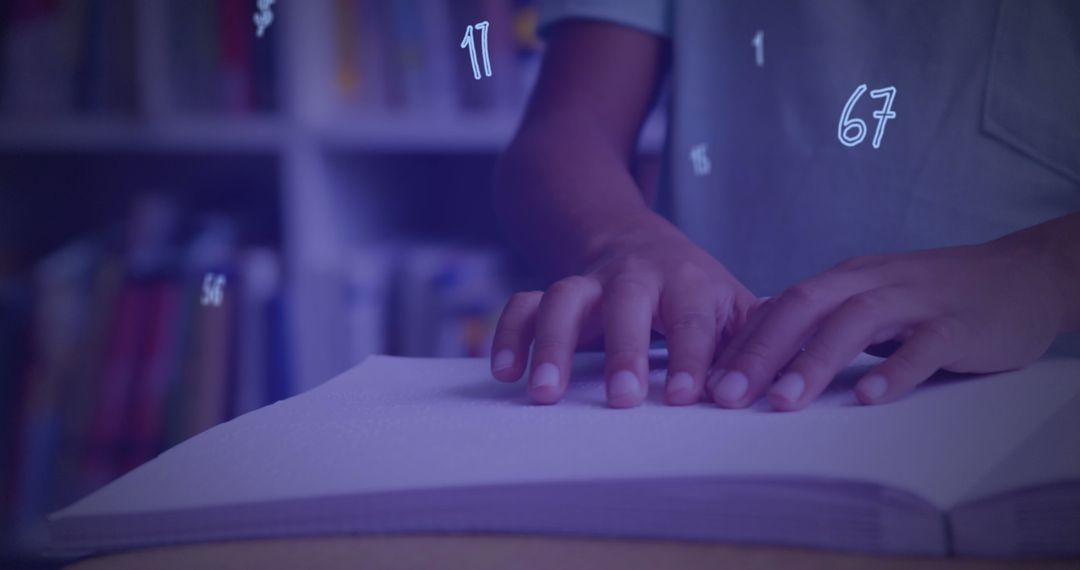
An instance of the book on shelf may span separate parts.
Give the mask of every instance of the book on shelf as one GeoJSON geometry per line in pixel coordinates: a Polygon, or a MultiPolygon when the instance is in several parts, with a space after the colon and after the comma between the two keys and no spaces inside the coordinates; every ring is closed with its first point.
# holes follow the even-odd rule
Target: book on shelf
{"type": "Polygon", "coordinates": [[[510,293],[507,283],[506,269],[502,253],[491,248],[423,243],[404,243],[375,249],[365,248],[356,253],[350,271],[348,287],[355,293],[349,296],[353,345],[350,366],[371,354],[386,353],[431,356],[474,356],[488,354],[496,317],[510,293]],[[375,343],[368,341],[381,328],[384,341],[375,343]]]}
{"type": "Polygon", "coordinates": [[[252,4],[245,0],[166,0],[162,11],[151,10],[150,4],[133,0],[13,0],[0,3],[0,112],[15,117],[82,115],[129,116],[146,111],[139,92],[139,81],[164,84],[165,107],[175,113],[209,113],[243,114],[275,111],[278,105],[278,33],[256,37],[251,20],[252,4]],[[138,39],[163,35],[163,60],[140,66],[139,58],[156,52],[138,44],[138,39]],[[148,34],[139,32],[138,25],[161,26],[148,34]],[[143,11],[160,14],[160,18],[139,18],[143,11]],[[139,71],[152,76],[140,79],[139,71]]]}
{"type": "Polygon", "coordinates": [[[13,0],[0,7],[0,107],[5,114],[19,117],[66,113],[128,115],[137,112],[135,24],[137,4],[134,0],[13,0]]]}
{"type": "MultiPolygon", "coordinates": [[[[13,458],[19,446],[17,438],[22,396],[21,392],[25,385],[16,379],[25,377],[30,360],[31,316],[30,312],[32,285],[29,278],[24,276],[8,276],[0,280],[0,378],[6,379],[0,383],[0,458],[13,458]]],[[[15,461],[0,461],[0,536],[10,536],[15,495],[15,483],[18,479],[15,461]]]]}
{"type": "Polygon", "coordinates": [[[494,382],[485,359],[429,359],[377,356],[302,395],[255,411],[200,434],[50,517],[53,547],[62,551],[104,551],[203,541],[349,534],[490,532],[758,543],[907,555],[1018,556],[1077,556],[1080,552],[1080,453],[1080,359],[1046,358],[1021,370],[992,375],[934,378],[900,401],[878,406],[858,406],[850,389],[879,359],[861,356],[809,408],[795,413],[771,412],[766,405],[738,410],[720,409],[710,403],[675,408],[662,403],[665,354],[653,353],[651,397],[638,409],[616,410],[606,408],[602,354],[576,356],[571,388],[562,402],[552,406],[532,405],[522,385],[494,382]]]}
{"type": "Polygon", "coordinates": [[[528,0],[335,0],[334,5],[334,75],[338,96],[344,106],[364,114],[388,111],[434,114],[494,111],[516,111],[522,106],[536,74],[541,44],[537,37],[535,4],[528,0]],[[469,26],[473,26],[477,64],[481,71],[481,80],[474,79],[470,51],[460,45],[469,26]],[[487,21],[486,32],[475,28],[476,24],[487,21]],[[492,68],[492,76],[486,76],[485,67],[492,68]],[[487,47],[487,66],[484,51],[485,43],[487,47]]]}
{"type": "MultiPolygon", "coordinates": [[[[161,450],[231,417],[293,394],[283,295],[284,283],[276,274],[277,253],[267,247],[238,248],[233,219],[223,216],[204,218],[187,237],[188,217],[173,200],[150,195],[139,198],[124,226],[85,237],[45,258],[37,268],[24,306],[31,307],[24,320],[11,319],[11,327],[31,325],[33,333],[25,347],[4,322],[0,324],[0,355],[28,354],[25,364],[4,360],[0,369],[13,371],[14,382],[1,393],[0,404],[14,413],[3,417],[4,519],[12,522],[21,543],[39,543],[44,512],[91,491],[157,455],[161,450]],[[219,304],[205,304],[203,286],[207,273],[229,276],[219,304]],[[242,381],[247,394],[242,408],[235,402],[242,381]],[[242,287],[250,279],[257,287],[242,287]],[[257,256],[258,263],[243,262],[257,256]]],[[[4,298],[0,315],[19,316],[4,298]]]]}
{"type": "Polygon", "coordinates": [[[237,114],[274,111],[277,105],[276,62],[277,34],[265,34],[260,38],[253,31],[251,19],[252,5],[241,0],[170,0],[167,11],[168,39],[167,45],[168,65],[165,72],[174,98],[171,107],[180,112],[223,112],[237,114]]]}

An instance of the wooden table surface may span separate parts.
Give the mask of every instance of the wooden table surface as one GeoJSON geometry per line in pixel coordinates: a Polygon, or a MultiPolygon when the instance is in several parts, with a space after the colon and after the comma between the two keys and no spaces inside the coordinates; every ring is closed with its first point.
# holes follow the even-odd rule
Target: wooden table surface
{"type": "Polygon", "coordinates": [[[134,570],[251,569],[302,568],[306,570],[365,569],[444,569],[448,568],[489,569],[582,569],[615,568],[622,570],[707,569],[729,568],[743,570],[772,569],[856,569],[895,570],[911,568],[956,570],[979,569],[1080,569],[1080,560],[1002,560],[902,557],[882,557],[805,549],[684,542],[504,535],[401,535],[384,536],[275,539],[212,543],[154,548],[85,559],[67,567],[72,570],[134,570]]]}

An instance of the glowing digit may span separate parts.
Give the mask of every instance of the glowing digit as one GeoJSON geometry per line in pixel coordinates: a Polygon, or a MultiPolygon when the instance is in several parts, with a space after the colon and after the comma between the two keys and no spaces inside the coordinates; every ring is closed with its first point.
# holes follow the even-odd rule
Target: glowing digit
{"type": "MultiPolygon", "coordinates": [[[[460,46],[462,48],[468,47],[469,50],[474,79],[480,80],[481,76],[477,58],[474,35],[474,25],[467,26],[465,34],[460,46]]],[[[488,53],[487,41],[489,22],[483,21],[475,24],[475,28],[481,30],[481,47],[484,63],[484,72],[485,76],[490,77],[492,73],[490,61],[488,53]]]]}
{"type": "Polygon", "coordinates": [[[253,15],[253,21],[257,28],[256,32],[258,37],[262,37],[266,29],[274,21],[274,16],[271,8],[276,0],[257,0],[257,7],[259,12],[253,15]]]}
{"type": "Polygon", "coordinates": [[[754,36],[752,41],[752,45],[755,49],[755,62],[758,67],[764,67],[764,34],[763,30],[758,30],[754,36]]]}
{"type": "Polygon", "coordinates": [[[690,152],[690,158],[693,168],[695,174],[699,176],[706,176],[711,170],[711,162],[707,154],[707,146],[704,142],[692,148],[690,152]]]}
{"type": "Polygon", "coordinates": [[[468,47],[473,71],[474,79],[479,80],[481,77],[476,54],[473,33],[473,25],[468,25],[465,34],[460,46],[462,48],[468,47]]]}
{"type": "Polygon", "coordinates": [[[866,84],[861,84],[856,89],[848,100],[843,110],[838,127],[837,133],[840,142],[846,146],[851,147],[856,146],[864,140],[867,130],[867,126],[863,120],[856,118],[850,118],[850,114],[856,103],[861,96],[867,89],[866,84]],[[848,136],[848,131],[852,129],[856,130],[856,134],[852,136],[848,136]]]}
{"type": "Polygon", "coordinates": [[[483,21],[476,24],[475,27],[481,30],[481,42],[484,65],[485,76],[490,77],[492,76],[492,72],[488,52],[488,34],[489,22],[483,21]]]}
{"type": "Polygon", "coordinates": [[[885,129],[885,124],[888,120],[897,117],[896,113],[891,110],[892,105],[896,92],[895,87],[891,86],[874,90],[870,92],[871,98],[884,98],[885,102],[881,110],[871,113],[878,121],[874,137],[872,141],[872,145],[875,149],[879,148],[885,129]]]}

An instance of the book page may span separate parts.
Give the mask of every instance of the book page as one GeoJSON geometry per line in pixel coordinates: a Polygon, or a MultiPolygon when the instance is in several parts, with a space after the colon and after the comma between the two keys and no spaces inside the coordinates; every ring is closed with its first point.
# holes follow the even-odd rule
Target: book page
{"type": "Polygon", "coordinates": [[[658,362],[650,397],[644,406],[626,411],[605,406],[599,356],[579,356],[575,379],[565,401],[553,406],[531,405],[521,384],[502,384],[490,379],[486,360],[374,357],[316,389],[243,416],[192,438],[55,516],[64,517],[207,507],[244,503],[418,489],[535,482],[694,477],[825,478],[877,483],[917,494],[943,510],[953,505],[993,466],[1080,391],[1080,360],[1044,360],[1023,371],[993,376],[935,380],[899,402],[878,407],[859,406],[848,388],[870,357],[859,361],[813,406],[796,413],[772,412],[764,402],[748,410],[723,410],[705,402],[692,407],[672,407],[662,404],[662,362],[658,362]]]}

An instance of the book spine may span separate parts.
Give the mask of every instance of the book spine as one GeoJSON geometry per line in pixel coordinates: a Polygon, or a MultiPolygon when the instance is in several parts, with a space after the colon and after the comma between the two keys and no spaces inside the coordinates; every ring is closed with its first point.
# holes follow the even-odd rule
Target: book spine
{"type": "Polygon", "coordinates": [[[488,47],[493,73],[491,77],[483,79],[489,83],[483,87],[491,94],[485,101],[489,107],[503,111],[511,109],[521,97],[516,88],[517,84],[514,32],[514,15],[511,0],[478,0],[480,12],[489,23],[488,34],[488,47]]]}
{"type": "Polygon", "coordinates": [[[110,337],[118,309],[118,303],[124,282],[124,271],[122,261],[118,256],[107,254],[99,260],[93,280],[88,322],[85,331],[83,344],[77,365],[80,372],[71,386],[65,389],[66,404],[64,408],[62,425],[64,449],[61,458],[64,471],[71,474],[70,487],[57,494],[73,500],[93,490],[93,482],[84,480],[81,465],[84,450],[88,447],[93,421],[94,406],[102,389],[110,337]]]}
{"type": "Polygon", "coordinates": [[[422,13],[416,0],[399,0],[392,3],[392,23],[395,34],[397,58],[396,63],[399,69],[404,107],[414,111],[428,108],[431,96],[427,56],[421,23],[422,13]]]}
{"type": "Polygon", "coordinates": [[[241,288],[236,305],[240,309],[238,317],[236,390],[230,415],[238,416],[265,405],[268,401],[271,352],[269,338],[269,319],[268,306],[279,293],[280,267],[276,256],[271,250],[255,249],[245,254],[241,267],[241,288]]]}
{"type": "Polygon", "coordinates": [[[401,61],[402,52],[400,32],[397,28],[394,6],[377,0],[370,0],[368,4],[372,9],[374,17],[378,20],[376,25],[381,32],[383,41],[380,50],[383,75],[385,106],[389,109],[401,110],[407,103],[404,81],[404,66],[401,61]]]}
{"type": "Polygon", "coordinates": [[[347,104],[351,105],[356,103],[359,96],[360,80],[359,76],[360,66],[358,59],[360,38],[358,28],[360,7],[357,0],[335,0],[333,8],[334,16],[335,82],[342,101],[347,104]]]}
{"type": "MultiPolygon", "coordinates": [[[[256,110],[263,112],[271,112],[279,107],[279,91],[277,69],[278,33],[266,33],[260,38],[249,29],[247,33],[250,57],[252,62],[253,105],[256,110]]],[[[287,10],[287,6],[280,6],[279,2],[274,8],[277,19],[282,18],[281,10],[287,10]]],[[[250,13],[248,22],[250,26],[250,13]]]]}
{"type": "Polygon", "coordinates": [[[269,402],[275,402],[292,396],[298,392],[292,377],[292,357],[288,340],[288,333],[290,329],[288,321],[288,313],[284,293],[280,290],[266,306],[268,326],[266,327],[267,343],[269,350],[269,365],[267,389],[269,402]]]}
{"type": "Polygon", "coordinates": [[[388,311],[390,291],[395,268],[393,263],[394,257],[390,251],[382,248],[372,248],[358,251],[353,256],[348,273],[347,294],[347,302],[349,317],[349,354],[350,366],[361,362],[370,355],[384,353],[388,347],[386,341],[389,329],[389,316],[388,311]]]}
{"type": "Polygon", "coordinates": [[[167,448],[182,441],[191,435],[187,423],[192,403],[192,386],[189,380],[197,359],[199,321],[202,314],[199,303],[201,277],[188,275],[182,281],[179,296],[180,311],[177,328],[176,364],[171,371],[165,398],[163,437],[162,447],[167,448]]]}
{"type": "Polygon", "coordinates": [[[197,434],[225,420],[227,403],[231,330],[231,321],[230,316],[233,300],[231,295],[226,295],[219,306],[210,305],[202,307],[195,341],[197,348],[195,364],[191,369],[192,374],[186,380],[192,384],[192,406],[189,411],[188,426],[190,435],[197,434]]]}
{"type": "Polygon", "coordinates": [[[126,452],[119,462],[119,472],[123,473],[154,457],[162,440],[165,398],[168,389],[169,373],[174,363],[178,315],[178,290],[175,284],[165,280],[160,280],[149,287],[149,310],[144,361],[139,379],[136,383],[130,401],[128,430],[130,444],[124,448],[126,452]]]}
{"type": "Polygon", "coordinates": [[[425,68],[425,80],[429,101],[433,111],[441,115],[456,113],[460,107],[458,82],[467,76],[455,72],[461,71],[454,64],[461,51],[458,47],[460,42],[457,31],[451,29],[449,0],[429,0],[423,3],[423,8],[420,12],[425,68]]]}
{"type": "Polygon", "coordinates": [[[109,0],[110,9],[106,32],[106,51],[103,72],[105,78],[103,111],[112,115],[133,114],[136,109],[136,81],[135,72],[137,67],[135,35],[136,15],[135,0],[109,0]]]}
{"type": "MultiPolygon", "coordinates": [[[[477,0],[463,0],[451,2],[450,21],[459,44],[467,28],[485,20],[489,22],[488,33],[488,53],[491,60],[492,78],[481,76],[480,80],[475,80],[472,71],[470,50],[466,48],[459,49],[454,67],[456,74],[466,78],[457,82],[460,92],[459,98],[462,108],[467,111],[484,111],[494,109],[496,101],[496,91],[492,86],[492,79],[499,76],[505,70],[501,68],[501,62],[496,61],[491,39],[493,33],[506,23],[491,20],[491,15],[484,11],[481,3],[477,0]]],[[[474,27],[474,41],[478,66],[482,71],[484,66],[483,61],[482,38],[474,27]]]]}
{"type": "Polygon", "coordinates": [[[10,46],[9,40],[11,36],[13,24],[13,13],[16,2],[0,2],[0,111],[5,110],[8,105],[7,103],[10,98],[10,91],[12,87],[9,75],[11,72],[10,66],[8,62],[10,46]]]}
{"type": "Polygon", "coordinates": [[[95,488],[109,481],[115,475],[116,459],[129,399],[136,372],[136,358],[143,333],[141,319],[147,313],[148,305],[144,287],[129,280],[121,292],[105,362],[105,370],[100,391],[95,405],[89,440],[83,454],[82,478],[90,487],[95,488]]]}
{"type": "Polygon", "coordinates": [[[513,0],[513,32],[515,48],[515,64],[517,76],[515,87],[514,104],[518,106],[523,105],[527,96],[532,90],[538,78],[541,60],[541,54],[543,45],[538,33],[539,17],[539,11],[535,0],[513,0]]]}
{"type": "Polygon", "coordinates": [[[225,110],[229,112],[240,113],[251,110],[253,106],[252,95],[252,69],[251,42],[249,36],[251,32],[251,17],[244,3],[233,1],[223,1],[219,3],[220,31],[220,85],[222,89],[221,99],[225,110]]]}
{"type": "Polygon", "coordinates": [[[21,466],[18,440],[21,402],[28,387],[30,358],[32,347],[29,341],[31,334],[30,328],[32,299],[32,287],[21,279],[13,279],[0,285],[0,377],[8,380],[0,383],[0,534],[8,536],[12,518],[18,480],[18,470],[21,466]]]}
{"type": "Polygon", "coordinates": [[[179,12],[174,29],[174,42],[182,52],[183,74],[176,83],[189,85],[188,110],[202,112],[214,111],[220,106],[219,65],[220,40],[218,11],[214,0],[186,0],[174,3],[174,9],[179,12]]]}
{"type": "Polygon", "coordinates": [[[360,37],[357,47],[359,54],[356,59],[359,63],[359,104],[365,111],[374,111],[387,106],[387,92],[389,84],[387,78],[387,61],[384,55],[388,53],[389,35],[383,30],[380,0],[357,0],[359,4],[356,16],[358,20],[356,27],[359,31],[360,37]]]}

